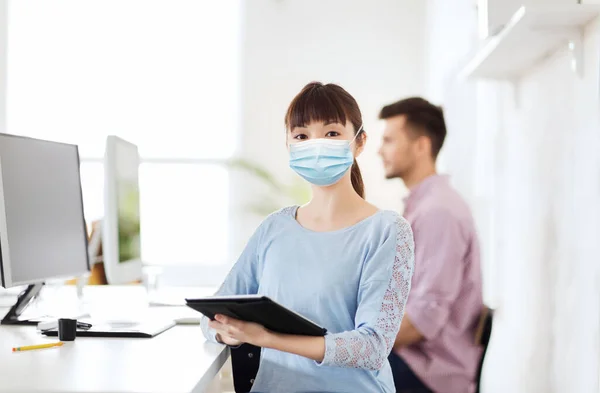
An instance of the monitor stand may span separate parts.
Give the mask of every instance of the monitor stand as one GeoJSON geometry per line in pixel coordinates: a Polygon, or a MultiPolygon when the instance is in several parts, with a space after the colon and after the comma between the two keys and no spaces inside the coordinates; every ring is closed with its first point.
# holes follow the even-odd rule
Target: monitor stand
{"type": "Polygon", "coordinates": [[[36,325],[39,321],[25,320],[18,319],[33,299],[38,296],[44,284],[42,283],[30,284],[19,296],[16,303],[12,306],[8,312],[0,322],[1,325],[36,325]]]}

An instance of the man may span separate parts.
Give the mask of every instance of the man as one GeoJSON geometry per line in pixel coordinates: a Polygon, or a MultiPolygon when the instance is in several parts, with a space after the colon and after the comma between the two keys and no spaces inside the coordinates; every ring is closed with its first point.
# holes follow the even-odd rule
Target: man
{"type": "Polygon", "coordinates": [[[387,179],[400,177],[411,192],[406,200],[404,216],[412,226],[415,242],[415,271],[403,321],[390,358],[396,386],[398,392],[471,393],[475,388],[475,377],[481,351],[474,343],[476,326],[483,306],[478,240],[473,219],[467,204],[451,186],[447,177],[436,174],[436,159],[444,143],[446,128],[442,109],[421,98],[414,97],[399,101],[383,108],[379,117],[385,120],[383,142],[379,153],[383,160],[387,179]]]}

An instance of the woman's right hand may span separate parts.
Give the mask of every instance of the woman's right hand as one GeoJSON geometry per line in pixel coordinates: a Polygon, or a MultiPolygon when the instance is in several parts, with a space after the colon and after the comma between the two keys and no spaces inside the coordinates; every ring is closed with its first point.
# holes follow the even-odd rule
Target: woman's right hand
{"type": "Polygon", "coordinates": [[[227,327],[217,320],[221,317],[217,315],[214,320],[209,321],[209,326],[216,331],[216,338],[217,342],[230,346],[235,347],[239,346],[243,344],[243,342],[239,340],[232,337],[228,333],[227,327]]]}
{"type": "Polygon", "coordinates": [[[229,346],[235,347],[239,346],[243,344],[241,341],[234,339],[226,335],[220,333],[216,333],[216,338],[218,342],[229,346]]]}
{"type": "Polygon", "coordinates": [[[270,341],[273,337],[273,333],[269,331],[261,325],[256,323],[248,322],[217,314],[214,320],[209,322],[209,326],[215,330],[217,334],[217,339],[230,346],[238,346],[245,343],[260,347],[267,347],[270,341]]]}

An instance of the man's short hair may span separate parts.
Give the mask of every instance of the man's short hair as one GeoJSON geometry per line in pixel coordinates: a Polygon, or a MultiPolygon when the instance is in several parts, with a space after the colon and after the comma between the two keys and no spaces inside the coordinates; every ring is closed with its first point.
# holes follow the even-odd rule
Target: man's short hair
{"type": "Polygon", "coordinates": [[[429,138],[431,142],[431,152],[434,159],[436,159],[443,145],[447,132],[444,118],[443,109],[439,106],[434,105],[428,101],[420,97],[411,97],[396,102],[386,106],[380,111],[379,118],[386,119],[400,115],[404,115],[406,119],[407,124],[411,126],[413,132],[418,136],[425,136],[429,138]]]}

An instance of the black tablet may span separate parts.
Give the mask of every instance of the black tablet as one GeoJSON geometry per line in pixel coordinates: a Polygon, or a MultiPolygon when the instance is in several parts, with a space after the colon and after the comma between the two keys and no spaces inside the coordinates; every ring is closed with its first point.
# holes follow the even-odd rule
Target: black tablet
{"type": "Polygon", "coordinates": [[[256,295],[240,295],[236,296],[216,296],[192,299],[186,299],[186,305],[201,313],[212,320],[216,314],[220,314],[248,322],[254,322],[262,325],[269,330],[280,333],[287,334],[313,336],[324,336],[327,330],[302,316],[277,303],[266,296],[256,295]]]}

